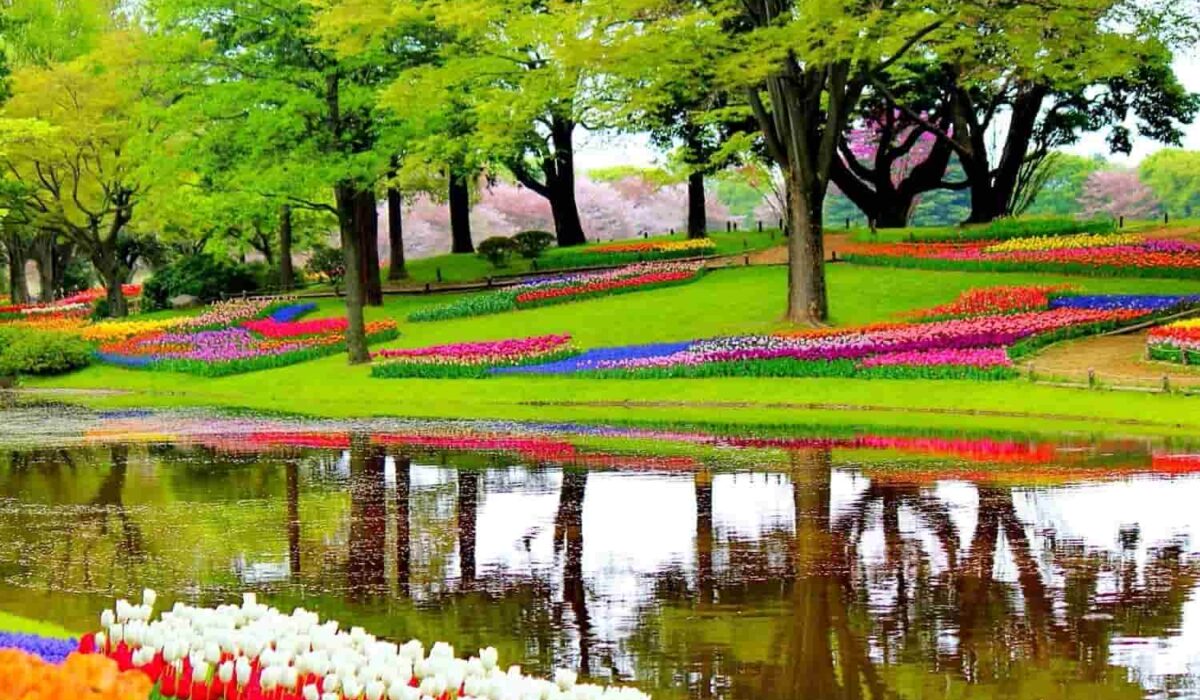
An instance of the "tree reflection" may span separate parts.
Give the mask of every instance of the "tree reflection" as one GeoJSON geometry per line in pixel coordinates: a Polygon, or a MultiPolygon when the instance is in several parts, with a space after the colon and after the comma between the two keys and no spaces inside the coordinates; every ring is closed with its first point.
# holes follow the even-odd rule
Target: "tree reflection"
{"type": "Polygon", "coordinates": [[[560,497],[554,525],[554,551],[556,559],[563,558],[563,597],[571,608],[579,634],[579,670],[586,676],[592,672],[590,648],[591,626],[587,603],[587,595],[583,570],[583,511],[588,475],[586,470],[564,468],[560,497]]]}
{"type": "Polygon", "coordinates": [[[385,474],[386,455],[382,447],[371,444],[367,436],[357,435],[352,440],[349,459],[350,473],[349,487],[350,491],[349,555],[347,567],[347,585],[352,598],[357,599],[386,592],[385,560],[387,529],[387,512],[385,474]]]}
{"type": "Polygon", "coordinates": [[[287,519],[287,533],[289,557],[289,568],[292,578],[298,578],[301,572],[301,524],[299,510],[299,465],[295,459],[288,459],[285,465],[287,519]]]}
{"type": "Polygon", "coordinates": [[[409,593],[411,581],[411,527],[410,504],[411,482],[411,458],[399,455],[394,458],[396,472],[395,503],[396,536],[397,546],[397,582],[403,595],[409,593]]]}
{"type": "Polygon", "coordinates": [[[458,471],[458,490],[457,517],[458,527],[460,579],[463,587],[468,590],[473,587],[476,579],[476,531],[480,473],[472,468],[458,471]]]}

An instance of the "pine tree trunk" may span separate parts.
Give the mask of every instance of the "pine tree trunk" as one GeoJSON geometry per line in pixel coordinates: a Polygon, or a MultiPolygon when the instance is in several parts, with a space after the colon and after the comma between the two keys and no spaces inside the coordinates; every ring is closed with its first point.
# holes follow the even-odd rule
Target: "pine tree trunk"
{"type": "Polygon", "coordinates": [[[387,192],[388,229],[390,253],[390,259],[388,281],[399,281],[408,278],[404,249],[402,214],[402,198],[400,190],[396,187],[388,187],[387,192]]]}
{"type": "Polygon", "coordinates": [[[703,172],[692,172],[688,178],[688,205],[687,234],[689,239],[703,238],[707,236],[707,224],[705,202],[705,186],[703,172]]]}
{"type": "Polygon", "coordinates": [[[280,211],[280,227],[279,234],[280,240],[279,265],[280,288],[286,292],[292,290],[295,282],[292,255],[293,232],[292,223],[292,213],[289,205],[282,205],[280,211]]]}
{"type": "Polygon", "coordinates": [[[378,249],[378,214],[374,193],[370,191],[359,191],[356,202],[356,226],[360,234],[364,298],[366,305],[378,307],[383,305],[380,261],[378,249]]]}
{"type": "Polygon", "coordinates": [[[341,183],[335,190],[335,196],[339,213],[339,228],[345,268],[344,275],[348,325],[346,334],[349,364],[359,364],[369,362],[370,358],[365,336],[365,324],[363,312],[365,294],[362,281],[361,264],[362,259],[360,233],[357,229],[357,198],[353,186],[341,183]]]}
{"type": "Polygon", "coordinates": [[[567,247],[585,244],[586,240],[578,210],[575,188],[573,137],[574,122],[556,117],[552,121],[552,142],[554,149],[554,170],[553,178],[547,177],[547,185],[550,191],[550,202],[555,225],[558,247],[567,247]]]}
{"type": "Polygon", "coordinates": [[[472,240],[470,226],[470,206],[468,182],[466,176],[456,173],[452,173],[449,182],[449,190],[448,195],[451,225],[452,243],[451,253],[474,253],[474,246],[472,240]]]}
{"type": "Polygon", "coordinates": [[[828,317],[828,306],[824,270],[823,233],[822,219],[823,195],[804,189],[796,177],[789,174],[787,180],[791,234],[789,238],[789,278],[787,319],[792,323],[814,325],[823,325],[828,317]]]}

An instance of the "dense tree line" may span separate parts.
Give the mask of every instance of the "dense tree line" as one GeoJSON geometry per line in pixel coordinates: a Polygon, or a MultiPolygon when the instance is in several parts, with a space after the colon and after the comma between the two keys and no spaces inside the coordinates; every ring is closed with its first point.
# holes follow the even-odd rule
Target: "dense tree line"
{"type": "MultiPolygon", "coordinates": [[[[777,186],[780,213],[790,233],[789,320],[822,324],[827,316],[822,233],[833,207],[850,202],[875,226],[907,226],[921,202],[965,203],[964,220],[977,223],[1047,207],[1033,196],[1054,181],[1062,161],[1053,153],[1086,132],[1107,129],[1112,150],[1127,153],[1136,135],[1175,144],[1200,105],[1171,71],[1173,52],[1196,39],[1196,11],[1165,0],[1046,0],[1036,3],[947,0],[835,2],[808,0],[244,0],[33,0],[1,7],[0,234],[14,300],[22,299],[24,261],[36,259],[45,296],[62,290],[82,259],[109,291],[110,312],[125,314],[120,288],[137,266],[171,253],[258,251],[274,267],[281,289],[293,285],[292,255],[336,227],[344,259],[351,362],[366,361],[362,306],[382,303],[377,205],[386,201],[391,279],[404,278],[402,203],[420,192],[448,206],[453,251],[471,252],[470,210],[482,182],[511,181],[546,200],[560,247],[587,242],[577,197],[575,151],[579,129],[649,133],[687,185],[689,235],[704,235],[706,181],[731,168],[755,168],[777,186]]],[[[1143,175],[1153,188],[1189,166],[1161,160],[1143,175]]],[[[1197,202],[1181,199],[1170,206],[1190,212],[1197,202]]],[[[717,186],[733,192],[733,179],[717,177],[717,186]]]]}

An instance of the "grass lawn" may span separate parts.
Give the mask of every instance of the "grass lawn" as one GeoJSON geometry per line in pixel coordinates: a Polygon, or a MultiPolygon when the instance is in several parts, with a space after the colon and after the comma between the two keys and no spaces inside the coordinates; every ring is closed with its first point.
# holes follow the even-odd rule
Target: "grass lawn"
{"type": "MultiPolygon", "coordinates": [[[[485,260],[473,254],[448,254],[407,261],[410,282],[436,282],[439,268],[444,282],[462,282],[482,280],[490,276],[501,276],[532,271],[530,261],[515,256],[507,268],[496,270],[485,260]]],[[[716,255],[736,254],[747,250],[759,250],[779,244],[782,240],[777,230],[768,229],[761,233],[754,231],[730,233],[714,232],[708,235],[716,245],[716,255]]],[[[588,246],[564,249],[550,248],[539,261],[539,269],[550,269],[561,266],[554,261],[565,256],[575,257],[588,246]]],[[[686,241],[686,233],[677,233],[673,235],[651,236],[648,241],[686,241]]],[[[643,239],[629,239],[630,243],[643,239]]],[[[386,269],[383,274],[386,280],[386,269]]]]}
{"type": "Polygon", "coordinates": [[[10,614],[0,610],[0,631],[27,634],[36,634],[44,637],[65,638],[76,636],[75,634],[57,625],[30,619],[10,614]]]}
{"type": "MultiPolygon", "coordinates": [[[[1019,381],[1003,382],[795,379],[608,380],[563,377],[495,378],[480,380],[386,380],[369,378],[367,367],[350,367],[338,356],[278,369],[216,379],[97,366],[56,379],[27,381],[27,386],[81,389],[126,389],[133,394],[84,397],[86,403],[111,407],[202,405],[248,408],[336,417],[384,415],[449,418],[505,418],[534,420],[683,421],[758,424],[851,424],[904,427],[997,429],[1042,432],[1077,431],[1184,434],[1200,431],[1200,403],[1186,397],[1053,388],[1019,381]]],[[[400,321],[401,338],[390,345],[398,347],[568,332],[585,347],[690,339],[717,335],[767,331],[781,327],[786,281],[786,269],[759,267],[716,271],[689,285],[497,315],[437,322],[409,323],[404,320],[412,309],[449,300],[446,296],[389,298],[386,307],[369,310],[368,318],[392,317],[400,321]]],[[[1199,281],[1087,278],[1019,273],[935,272],[840,265],[828,267],[833,320],[840,325],[886,320],[903,311],[948,302],[967,288],[996,285],[1074,283],[1084,291],[1118,293],[1200,293],[1199,281]]],[[[321,315],[341,315],[338,300],[321,300],[321,315]]]]}

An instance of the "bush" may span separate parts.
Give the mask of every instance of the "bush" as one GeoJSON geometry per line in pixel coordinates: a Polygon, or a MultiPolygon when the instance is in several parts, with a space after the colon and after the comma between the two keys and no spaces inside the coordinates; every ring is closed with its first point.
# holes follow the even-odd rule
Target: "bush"
{"type": "Polygon", "coordinates": [[[305,268],[308,273],[324,280],[337,289],[345,275],[345,263],[342,251],[325,245],[317,244],[313,248],[305,268]]]}
{"type": "Polygon", "coordinates": [[[512,239],[516,252],[522,257],[530,260],[539,258],[542,254],[556,239],[555,235],[547,231],[535,230],[518,232],[512,239]]]}
{"type": "Polygon", "coordinates": [[[144,283],[142,294],[142,311],[151,311],[169,308],[171,299],[180,295],[191,295],[206,303],[220,299],[223,292],[230,295],[255,292],[260,288],[253,269],[225,258],[220,258],[207,254],[198,254],[182,258],[160,269],[144,283]]]}
{"type": "Polygon", "coordinates": [[[516,249],[516,245],[512,239],[497,236],[488,238],[479,243],[477,247],[477,255],[488,260],[496,268],[506,268],[512,256],[516,249]]]}
{"type": "Polygon", "coordinates": [[[0,376],[33,375],[53,375],[68,372],[88,365],[92,358],[91,347],[82,340],[65,334],[45,332],[26,332],[14,336],[6,334],[0,342],[0,376]]]}

